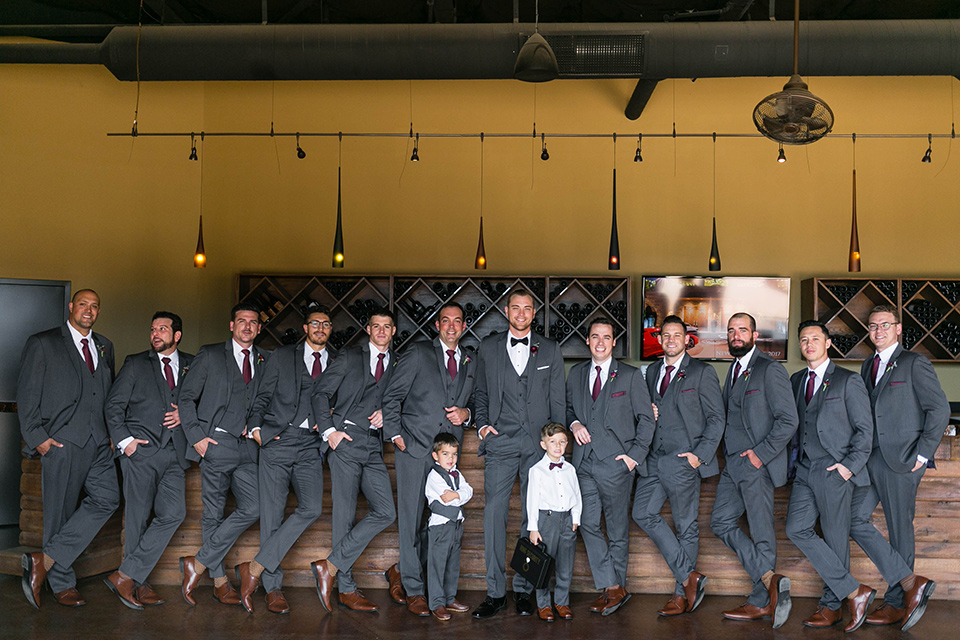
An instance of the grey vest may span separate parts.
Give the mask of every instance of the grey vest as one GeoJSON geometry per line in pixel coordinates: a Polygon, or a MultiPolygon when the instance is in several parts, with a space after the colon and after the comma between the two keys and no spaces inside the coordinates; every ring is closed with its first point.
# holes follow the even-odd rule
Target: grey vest
{"type": "Polygon", "coordinates": [[[508,356],[505,361],[507,370],[504,381],[502,399],[502,407],[496,427],[499,433],[514,436],[527,429],[528,374],[533,358],[528,358],[527,364],[522,374],[518,376],[508,356]]]}
{"type": "MultiPolygon", "coordinates": [[[[740,395],[736,386],[730,392],[727,409],[726,427],[724,433],[724,441],[725,449],[728,455],[745,451],[752,448],[754,444],[751,437],[747,431],[742,418],[742,408],[740,395]]],[[[736,385],[746,385],[742,374],[736,385]]]]}
{"type": "Polygon", "coordinates": [[[821,444],[817,430],[818,408],[820,404],[818,401],[818,395],[815,395],[804,411],[799,411],[800,427],[799,425],[800,439],[800,447],[803,455],[811,460],[816,460],[830,455],[821,444]]]}

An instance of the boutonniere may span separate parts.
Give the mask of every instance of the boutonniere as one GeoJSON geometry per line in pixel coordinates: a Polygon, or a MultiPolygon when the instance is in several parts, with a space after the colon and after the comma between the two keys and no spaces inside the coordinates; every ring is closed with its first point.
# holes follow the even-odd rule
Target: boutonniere
{"type": "Polygon", "coordinates": [[[820,391],[826,391],[828,388],[830,384],[830,380],[824,380],[821,387],[820,391]]]}
{"type": "Polygon", "coordinates": [[[617,377],[618,373],[615,369],[614,371],[611,371],[609,375],[609,380],[611,381],[615,379],[617,377]]]}
{"type": "Polygon", "coordinates": [[[256,362],[257,365],[264,364],[265,360],[262,354],[258,353],[257,355],[256,362]]]}
{"type": "Polygon", "coordinates": [[[535,357],[539,349],[539,343],[536,343],[531,346],[530,352],[532,357],[535,357]]]}
{"type": "Polygon", "coordinates": [[[184,365],[181,370],[180,375],[181,378],[187,374],[189,370],[189,365],[184,365]]]}
{"type": "Polygon", "coordinates": [[[105,347],[102,345],[98,344],[97,347],[99,354],[100,358],[104,358],[105,356],[105,347]]]}
{"type": "Polygon", "coordinates": [[[742,377],[744,380],[748,379],[749,376],[752,370],[748,368],[742,375],[742,377]]]}
{"type": "Polygon", "coordinates": [[[681,370],[677,375],[675,379],[676,380],[681,380],[685,378],[685,371],[681,370]]]}
{"type": "Polygon", "coordinates": [[[461,365],[465,365],[471,362],[472,360],[470,356],[468,355],[462,359],[461,365]]]}
{"type": "Polygon", "coordinates": [[[895,361],[890,361],[892,362],[888,362],[884,371],[884,375],[897,367],[897,362],[895,361]]]}

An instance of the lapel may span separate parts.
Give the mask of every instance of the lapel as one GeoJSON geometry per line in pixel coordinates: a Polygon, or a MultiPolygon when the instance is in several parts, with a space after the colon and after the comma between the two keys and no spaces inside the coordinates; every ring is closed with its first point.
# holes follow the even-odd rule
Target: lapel
{"type": "MultiPolygon", "coordinates": [[[[899,356],[903,350],[901,345],[897,344],[892,355],[886,365],[876,386],[872,391],[871,395],[877,398],[881,395],[888,379],[888,376],[891,375],[899,356]]],[[[869,370],[867,375],[869,376],[869,370]]]]}
{"type": "MultiPolygon", "coordinates": [[[[435,354],[440,374],[440,378],[443,382],[444,389],[449,389],[450,384],[453,382],[450,378],[446,365],[446,346],[437,338],[438,343],[433,343],[433,350],[435,354]]],[[[459,379],[459,370],[457,376],[459,379]]]]}
{"type": "Polygon", "coordinates": [[[647,369],[646,382],[648,387],[648,391],[653,402],[659,406],[660,399],[657,387],[657,381],[659,377],[659,373],[664,364],[664,360],[661,358],[652,363],[647,369]]]}
{"type": "MultiPolygon", "coordinates": [[[[302,373],[306,366],[304,358],[305,356],[305,350],[309,348],[306,344],[306,342],[301,342],[295,347],[293,355],[293,377],[295,388],[299,388],[302,373]]],[[[312,371],[308,371],[308,374],[312,375],[312,371]]],[[[330,362],[329,357],[328,358],[328,367],[330,362]]]]}
{"type": "Polygon", "coordinates": [[[67,358],[71,363],[78,379],[78,382],[82,384],[81,374],[82,375],[81,365],[86,366],[81,360],[69,329],[66,324],[61,327],[61,332],[64,342],[67,358]]]}
{"type": "Polygon", "coordinates": [[[607,404],[607,400],[615,391],[614,387],[620,385],[616,382],[618,371],[619,362],[615,358],[611,358],[610,365],[607,374],[607,378],[602,387],[597,399],[604,416],[606,416],[607,404]]]}
{"type": "Polygon", "coordinates": [[[151,350],[147,352],[147,362],[149,367],[153,372],[153,378],[156,383],[162,406],[166,407],[169,388],[165,377],[161,371],[161,363],[157,354],[151,350]]]}
{"type": "Polygon", "coordinates": [[[587,420],[593,403],[592,396],[592,391],[589,384],[590,376],[593,366],[592,358],[582,369],[582,374],[577,382],[579,389],[578,395],[580,399],[584,420],[587,420]]]}
{"type": "Polygon", "coordinates": [[[236,376],[232,375],[236,372],[239,373],[238,366],[233,354],[233,338],[227,340],[224,344],[225,349],[223,353],[224,359],[224,370],[225,376],[224,381],[224,385],[226,389],[226,401],[225,406],[229,406],[232,394],[234,383],[236,376]]]}
{"type": "Polygon", "coordinates": [[[508,330],[498,336],[494,349],[496,362],[494,366],[497,373],[497,391],[498,403],[502,404],[503,391],[504,387],[504,377],[508,366],[513,369],[512,363],[508,360],[506,350],[507,340],[510,334],[508,330]]]}

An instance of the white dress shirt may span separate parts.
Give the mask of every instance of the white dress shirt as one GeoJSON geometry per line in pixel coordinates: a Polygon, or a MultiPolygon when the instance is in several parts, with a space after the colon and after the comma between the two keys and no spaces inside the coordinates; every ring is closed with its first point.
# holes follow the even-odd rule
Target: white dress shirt
{"type": "Polygon", "coordinates": [[[582,508],[581,496],[576,471],[569,461],[561,459],[562,466],[550,470],[551,458],[546,454],[528,471],[527,506],[528,531],[538,531],[540,510],[546,510],[562,512],[570,511],[573,524],[579,526],[582,508]]]}
{"type": "Polygon", "coordinates": [[[810,371],[814,371],[815,375],[814,397],[820,390],[822,386],[826,370],[830,363],[830,359],[828,358],[815,369],[811,370],[808,366],[806,377],[804,381],[804,391],[808,383],[810,371]]]}
{"type": "MultiPolygon", "coordinates": [[[[473,490],[462,474],[454,466],[453,470],[459,472],[459,487],[456,491],[460,497],[449,502],[443,502],[441,495],[448,490],[452,490],[445,480],[435,469],[431,469],[427,477],[425,487],[425,494],[427,506],[435,500],[446,506],[461,507],[473,497],[473,490]]],[[[450,519],[438,513],[431,513],[427,526],[434,526],[448,523],[450,519]]],[[[464,521],[462,510],[458,521],[464,521]]]]}
{"type": "Polygon", "coordinates": [[[244,347],[239,344],[235,340],[231,340],[233,350],[233,354],[238,367],[242,374],[243,368],[243,361],[245,357],[241,350],[248,349],[249,353],[246,357],[250,359],[250,368],[251,380],[255,375],[255,370],[253,358],[254,356],[254,351],[253,346],[249,347],[244,347]]]}
{"type": "Polygon", "coordinates": [[[89,350],[91,354],[95,370],[99,361],[99,355],[97,347],[93,339],[93,330],[89,331],[86,336],[82,335],[73,325],[68,322],[67,326],[71,334],[74,343],[80,355],[82,361],[85,363],[85,358],[83,352],[83,346],[80,340],[86,339],[89,350]]]}
{"type": "Polygon", "coordinates": [[[613,358],[607,358],[603,363],[598,363],[591,359],[591,364],[590,373],[588,379],[588,392],[592,393],[593,387],[598,374],[596,367],[601,367],[599,374],[601,377],[601,390],[604,388],[606,383],[609,379],[609,370],[613,358]]]}
{"type": "MultiPolygon", "coordinates": [[[[304,341],[304,353],[303,358],[308,374],[312,375],[313,368],[315,359],[313,355],[315,352],[311,345],[304,341]]],[[[322,371],[326,371],[329,360],[329,353],[324,347],[319,350],[322,371]]],[[[311,429],[308,416],[298,427],[302,429],[311,429]]]]}
{"type": "Polygon", "coordinates": [[[522,374],[526,367],[529,359],[533,338],[533,333],[529,330],[525,336],[515,336],[511,329],[507,334],[506,347],[509,359],[518,376],[522,374]],[[518,344],[511,346],[511,339],[515,338],[520,339],[527,337],[527,344],[518,344]]]}
{"type": "Polygon", "coordinates": [[[733,374],[736,370],[736,363],[739,362],[740,366],[739,377],[743,376],[749,363],[751,358],[756,350],[756,346],[754,346],[745,355],[740,358],[736,359],[734,364],[731,368],[730,378],[732,383],[736,383],[733,379],[733,374]]]}

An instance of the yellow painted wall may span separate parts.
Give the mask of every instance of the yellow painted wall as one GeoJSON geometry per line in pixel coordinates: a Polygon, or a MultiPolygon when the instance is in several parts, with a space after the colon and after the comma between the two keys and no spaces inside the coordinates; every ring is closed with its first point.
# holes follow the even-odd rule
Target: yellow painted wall
{"type": "MultiPolygon", "coordinates": [[[[145,349],[149,316],[158,307],[177,311],[185,318],[185,349],[224,338],[237,272],[329,272],[336,210],[337,138],[303,138],[307,159],[297,161],[293,138],[207,138],[204,144],[203,214],[209,267],[193,269],[201,166],[188,160],[188,139],[107,137],[107,132],[129,132],[136,98],[136,84],[119,82],[101,67],[0,65],[0,277],[62,279],[100,291],[104,303],[98,329],[115,340],[120,355],[145,349]]],[[[713,207],[713,143],[708,139],[651,138],[653,133],[686,132],[752,133],[751,109],[762,97],[779,89],[785,78],[662,81],[639,121],[628,121],[622,113],[635,84],[631,80],[557,81],[536,87],[513,81],[210,83],[149,83],[141,86],[139,131],[268,131],[272,119],[277,131],[407,132],[412,114],[415,130],[432,133],[532,132],[535,98],[537,130],[547,133],[550,161],[541,162],[539,139],[486,139],[483,208],[489,274],[605,274],[614,147],[609,139],[552,139],[550,133],[617,133],[619,228],[624,275],[704,273],[713,207]],[[637,133],[643,131],[643,164],[632,163],[637,133]]],[[[800,281],[811,276],[845,276],[851,200],[851,144],[849,138],[831,137],[808,147],[787,147],[788,163],[776,164],[776,144],[762,139],[719,139],[716,145],[716,206],[724,275],[787,275],[793,279],[792,327],[800,321],[800,281]]],[[[343,142],[343,202],[347,273],[468,273],[472,269],[480,210],[480,142],[472,138],[421,139],[419,164],[410,164],[408,138],[347,138],[343,142]]],[[[934,140],[933,164],[920,164],[927,140],[861,139],[856,142],[863,276],[960,277],[956,259],[960,166],[960,146],[951,157],[949,140],[934,140]]],[[[808,78],[812,91],[827,100],[836,114],[835,133],[949,133],[957,99],[955,78],[808,78]]],[[[949,397],[960,401],[960,366],[937,366],[949,397]]],[[[787,368],[801,367],[795,352],[787,368]]]]}

